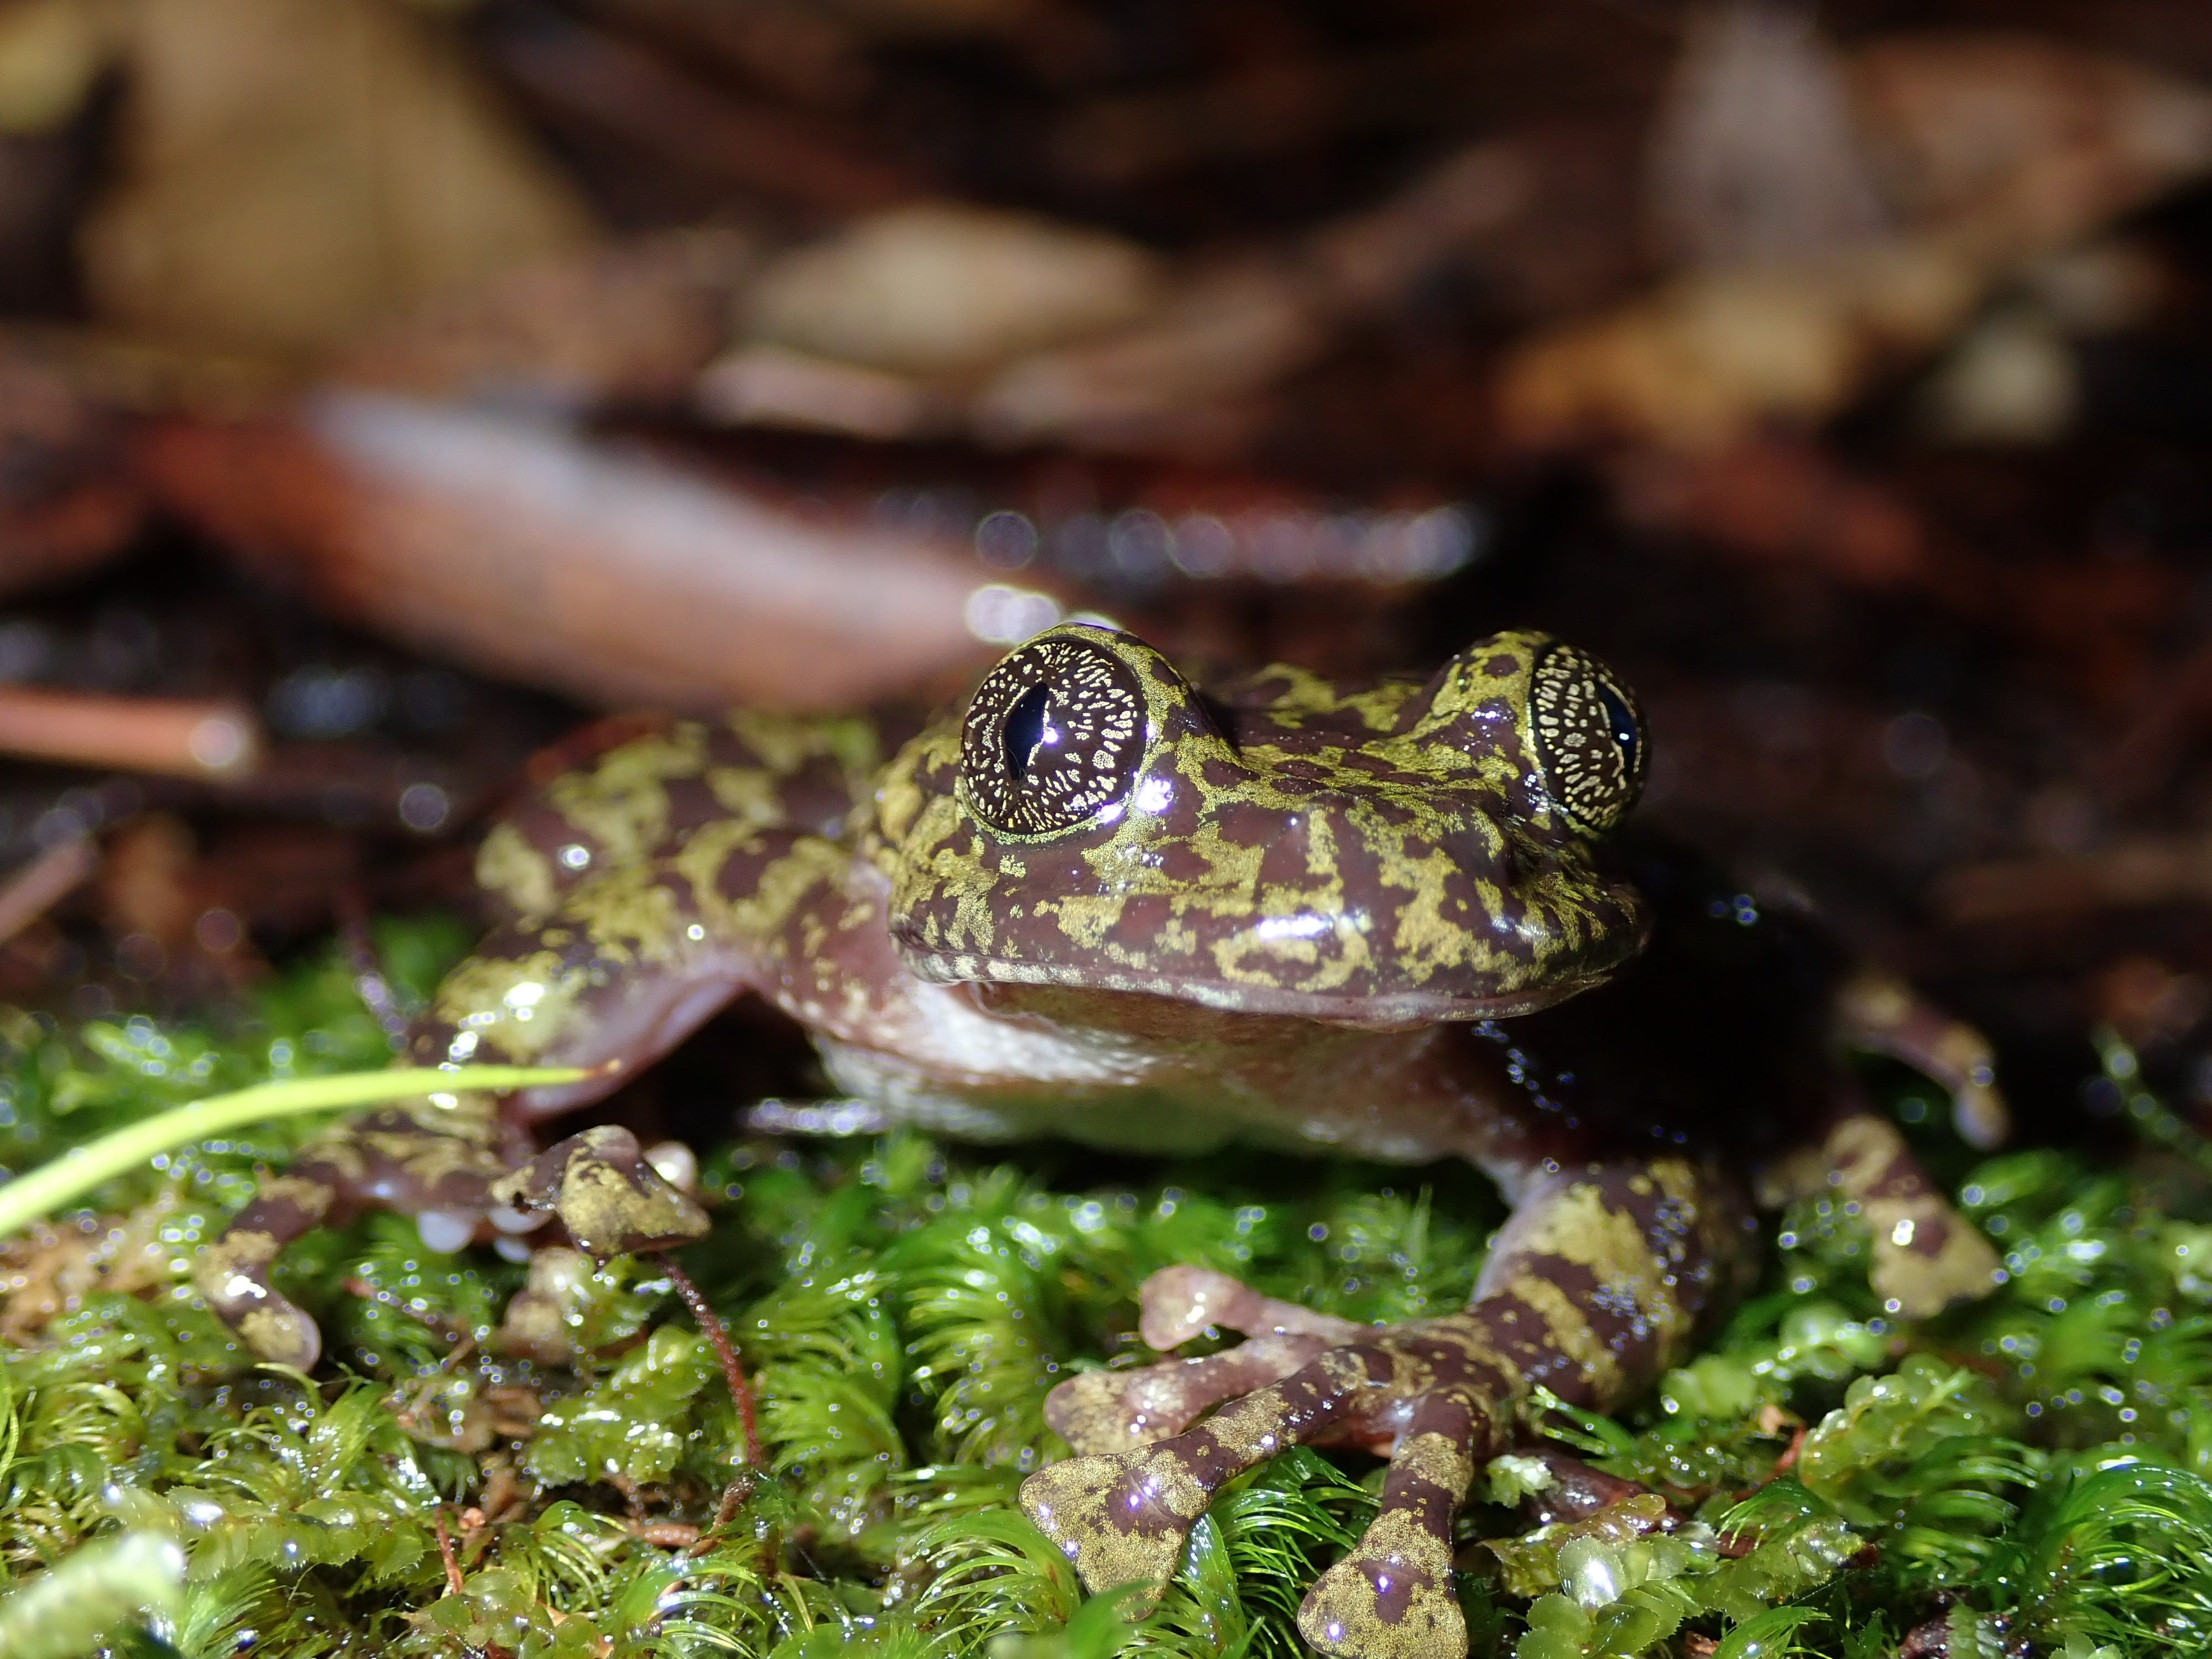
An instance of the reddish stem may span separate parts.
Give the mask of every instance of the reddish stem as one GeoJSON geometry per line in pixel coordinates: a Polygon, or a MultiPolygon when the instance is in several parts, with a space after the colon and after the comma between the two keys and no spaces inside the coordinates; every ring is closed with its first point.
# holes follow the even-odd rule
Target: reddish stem
{"type": "Polygon", "coordinates": [[[451,1536],[447,1525],[443,1505],[434,1512],[434,1531],[447,1583],[449,1594],[459,1595],[464,1593],[464,1580],[457,1559],[451,1536]]]}
{"type": "Polygon", "coordinates": [[[764,1468],[766,1461],[758,1433],[754,1396],[723,1322],[693,1282],[669,1257],[662,1257],[662,1266],[717,1352],[739,1419],[745,1455],[744,1462],[749,1470],[764,1468]]]}

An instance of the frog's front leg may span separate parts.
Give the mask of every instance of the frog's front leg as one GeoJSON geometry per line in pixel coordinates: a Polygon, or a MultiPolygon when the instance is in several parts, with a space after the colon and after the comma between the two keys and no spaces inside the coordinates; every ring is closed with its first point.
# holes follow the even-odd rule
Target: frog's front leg
{"type": "Polygon", "coordinates": [[[289,1244],[319,1225],[340,1225],[367,1207],[393,1207],[421,1217],[427,1246],[450,1250],[468,1241],[493,1206],[489,1186],[529,1153],[526,1141],[502,1126],[488,1097],[458,1094],[381,1108],[330,1128],[302,1149],[284,1174],[269,1177],[201,1259],[196,1280],[212,1309],[264,1360],[310,1370],[320,1355],[320,1335],[313,1318],[276,1289],[269,1274],[277,1257],[289,1244]]]}
{"type": "Polygon", "coordinates": [[[1570,1401],[1605,1409],[1686,1354],[1698,1316],[1725,1293],[1745,1251],[1748,1214],[1731,1188],[1709,1169],[1669,1158],[1544,1174],[1529,1186],[1493,1249],[1469,1307],[1460,1315],[1376,1329],[1322,1352],[1281,1379],[1232,1400],[1194,1428],[1145,1447],[1072,1458],[1031,1476],[1021,1492],[1023,1508],[1069,1557],[1091,1589],[1168,1578],[1179,1562],[1189,1529],[1227,1480],[1291,1444],[1348,1438],[1388,1447],[1391,1459],[1379,1515],[1358,1545],[1315,1585],[1300,1613],[1300,1631],[1320,1652],[1364,1659],[1461,1659],[1467,1638],[1452,1585],[1450,1524],[1480,1460],[1506,1443],[1517,1401],[1539,1382],[1570,1401]]]}
{"type": "MultiPolygon", "coordinates": [[[[410,1042],[418,1064],[497,1060],[522,1064],[649,1063],[750,984],[778,981],[791,946],[771,931],[812,888],[812,872],[836,868],[828,843],[787,830],[742,825],[702,831],[667,856],[572,884],[550,914],[497,930],[448,978],[410,1042]]],[[[520,1097],[503,1115],[482,1097],[460,1094],[382,1111],[341,1126],[307,1149],[286,1174],[271,1178],[206,1254],[198,1280],[212,1307],[262,1358],[308,1368],[320,1353],[313,1320],[274,1290],[268,1272],[279,1253],[303,1232],[374,1207],[422,1217],[426,1244],[456,1249],[487,1228],[513,1231],[533,1224],[493,1194],[491,1186],[531,1158],[532,1146],[519,1121],[575,1104],[612,1086],[609,1078],[571,1089],[520,1097]]],[[[532,1199],[558,1211],[582,1246],[602,1255],[593,1239],[623,1239],[609,1249],[657,1248],[704,1231],[704,1218],[627,1148],[605,1146],[587,1133],[556,1146],[532,1168],[532,1199]],[[662,1228],[660,1210],[681,1218],[662,1228]]]]}
{"type": "Polygon", "coordinates": [[[592,1066],[619,1060],[621,1067],[574,1085],[520,1091],[512,1103],[514,1115],[532,1120],[588,1103],[664,1054],[750,986],[778,977],[781,944],[757,913],[778,908],[763,902],[761,884],[787,872],[811,878],[830,845],[787,830],[734,825],[732,836],[708,830],[662,859],[609,869],[570,888],[550,912],[496,929],[448,976],[408,1040],[410,1061],[427,1066],[483,1062],[592,1066]]]}
{"type": "Polygon", "coordinates": [[[212,1308],[261,1359],[309,1370],[321,1356],[321,1334],[313,1317],[276,1289],[270,1273],[283,1249],[318,1225],[341,1224],[367,1207],[389,1207],[417,1215],[427,1248],[452,1251],[477,1237],[487,1220],[496,1233],[513,1236],[538,1226],[530,1211],[555,1211],[577,1247],[602,1260],[622,1252],[665,1248],[704,1236],[710,1220],[696,1203],[660,1176],[629,1130],[603,1125],[568,1138],[532,1159],[526,1142],[501,1121],[483,1097],[459,1095],[382,1109],[340,1126],[305,1147],[287,1174],[268,1179],[203,1258],[197,1280],[212,1308]]]}

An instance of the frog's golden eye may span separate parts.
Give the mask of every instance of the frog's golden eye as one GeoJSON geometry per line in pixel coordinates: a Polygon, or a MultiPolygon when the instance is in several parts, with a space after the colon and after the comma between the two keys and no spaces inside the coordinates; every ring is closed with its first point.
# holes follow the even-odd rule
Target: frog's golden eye
{"type": "Polygon", "coordinates": [[[1109,649],[1080,638],[1055,635],[1025,645],[1000,662],[980,684],[963,723],[961,779],[971,810],[990,827],[1013,835],[1050,835],[1083,824],[1127,795],[1144,749],[1146,719],[1142,688],[1135,672],[1109,649]]]}
{"type": "Polygon", "coordinates": [[[1633,696],[1596,659],[1571,647],[1553,644],[1538,661],[1534,673],[1528,708],[1537,759],[1547,793],[1577,828],[1592,835],[1607,831],[1632,808],[1643,785],[1649,747],[1640,712],[1633,696]]]}

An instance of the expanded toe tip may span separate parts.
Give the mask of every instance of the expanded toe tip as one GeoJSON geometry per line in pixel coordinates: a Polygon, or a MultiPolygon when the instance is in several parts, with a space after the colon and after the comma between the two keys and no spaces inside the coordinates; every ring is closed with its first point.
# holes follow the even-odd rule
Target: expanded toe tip
{"type": "Polygon", "coordinates": [[[320,1358],[320,1333],[315,1321],[299,1308],[278,1297],[252,1310],[237,1322],[238,1333],[250,1351],[262,1362],[287,1366],[304,1372],[312,1370],[320,1358]]]}
{"type": "Polygon", "coordinates": [[[1408,1564],[1356,1553],[1325,1571],[1301,1604],[1297,1624],[1307,1644],[1325,1659],[1465,1659],[1469,1643],[1464,1617],[1448,1578],[1440,1585],[1434,1575],[1408,1564]]]}
{"type": "Polygon", "coordinates": [[[1153,1469],[1154,1448],[1136,1453],[1074,1457],[1042,1470],[1024,1481],[1018,1499],[1025,1514],[1075,1567],[1086,1589],[1095,1593],[1127,1584],[1165,1583],[1181,1561],[1191,1523],[1203,1510],[1203,1497],[1194,1508],[1174,1470],[1153,1469]]]}

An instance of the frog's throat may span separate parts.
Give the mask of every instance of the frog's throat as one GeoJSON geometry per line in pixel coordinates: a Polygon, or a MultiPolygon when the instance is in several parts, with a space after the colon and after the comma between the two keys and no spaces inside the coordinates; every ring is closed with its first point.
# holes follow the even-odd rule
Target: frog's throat
{"type": "Polygon", "coordinates": [[[1339,994],[1304,991],[1268,985],[1142,973],[1105,965],[1082,968],[1017,962],[968,953],[915,951],[901,949],[906,967],[917,977],[929,982],[1048,986],[1088,991],[1132,993],[1164,998],[1219,1012],[1282,1016],[1364,1029],[1409,1029],[1441,1021],[1474,1021],[1519,1016],[1547,1008],[1605,981],[1609,969],[1474,996],[1411,989],[1377,994],[1339,994]]]}

